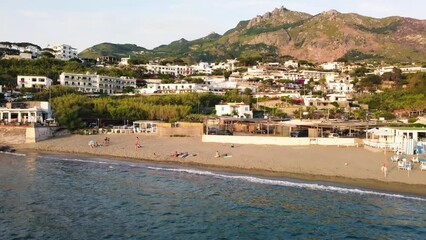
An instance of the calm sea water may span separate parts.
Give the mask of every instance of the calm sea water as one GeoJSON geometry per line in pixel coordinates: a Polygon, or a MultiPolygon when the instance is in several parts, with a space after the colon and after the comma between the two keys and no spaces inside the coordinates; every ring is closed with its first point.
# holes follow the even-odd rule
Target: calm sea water
{"type": "Polygon", "coordinates": [[[307,239],[342,239],[349,238],[372,239],[426,239],[426,198],[365,190],[285,179],[271,179],[168,166],[116,161],[89,157],[77,157],[70,155],[54,155],[36,154],[23,156],[0,154],[0,239],[307,239]]]}

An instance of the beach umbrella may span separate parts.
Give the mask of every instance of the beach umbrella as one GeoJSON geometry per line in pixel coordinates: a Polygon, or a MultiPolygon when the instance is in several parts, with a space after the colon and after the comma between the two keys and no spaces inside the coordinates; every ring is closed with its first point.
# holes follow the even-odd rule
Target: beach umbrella
{"type": "Polygon", "coordinates": [[[95,141],[94,140],[90,140],[88,144],[90,146],[95,145],[95,141]]]}

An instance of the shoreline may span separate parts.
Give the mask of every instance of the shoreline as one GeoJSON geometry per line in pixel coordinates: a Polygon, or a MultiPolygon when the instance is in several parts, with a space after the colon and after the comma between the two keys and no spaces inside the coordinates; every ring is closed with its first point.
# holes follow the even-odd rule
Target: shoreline
{"type": "Polygon", "coordinates": [[[216,150],[225,147],[230,144],[203,143],[196,138],[185,138],[151,137],[142,136],[142,150],[134,150],[133,145],[135,135],[107,135],[113,139],[110,146],[97,149],[89,149],[86,139],[103,137],[105,135],[91,136],[85,136],[73,135],[68,137],[56,138],[33,144],[16,145],[14,146],[18,151],[57,154],[63,153],[77,155],[99,156],[118,161],[133,161],[145,163],[160,164],[171,166],[183,166],[215,171],[244,174],[255,176],[279,178],[289,178],[307,181],[346,185],[352,187],[396,193],[402,193],[426,196],[426,173],[418,170],[409,176],[405,176],[406,171],[396,170],[394,166],[389,166],[389,178],[380,177],[380,169],[375,169],[379,175],[374,174],[376,171],[367,171],[369,166],[381,166],[383,160],[389,157],[382,153],[373,153],[363,149],[327,147],[311,147],[303,148],[295,146],[291,147],[266,146],[258,147],[251,145],[240,145],[233,149],[227,149],[234,157],[226,159],[218,159],[213,157],[216,150]],[[351,152],[360,153],[377,158],[381,158],[379,162],[375,162],[363,168],[364,164],[359,165],[358,161],[368,161],[372,159],[361,159],[346,159],[342,160],[342,154],[351,154],[351,152]],[[197,153],[195,157],[183,158],[172,158],[164,152],[171,153],[185,148],[191,153],[197,153]],[[287,161],[282,161],[282,156],[276,155],[285,151],[287,155],[297,155],[298,152],[313,153],[318,159],[312,159],[310,154],[295,157],[287,161]],[[322,159],[320,153],[331,153],[339,151],[328,159],[322,159]],[[313,166],[308,168],[301,166],[300,161],[310,162],[313,166]],[[113,145],[118,139],[122,144],[113,145]],[[258,157],[265,155],[267,159],[258,157]],[[165,145],[171,149],[164,149],[165,145]]]}

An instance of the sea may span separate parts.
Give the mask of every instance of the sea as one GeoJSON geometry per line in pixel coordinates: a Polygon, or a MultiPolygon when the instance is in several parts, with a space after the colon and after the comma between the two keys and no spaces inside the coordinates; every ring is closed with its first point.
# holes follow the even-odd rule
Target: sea
{"type": "Polygon", "coordinates": [[[263,177],[212,171],[188,167],[135,162],[126,159],[114,160],[98,157],[61,154],[17,153],[10,154],[0,153],[0,239],[426,239],[426,197],[413,195],[384,192],[322,182],[314,182],[292,179],[263,177]]]}

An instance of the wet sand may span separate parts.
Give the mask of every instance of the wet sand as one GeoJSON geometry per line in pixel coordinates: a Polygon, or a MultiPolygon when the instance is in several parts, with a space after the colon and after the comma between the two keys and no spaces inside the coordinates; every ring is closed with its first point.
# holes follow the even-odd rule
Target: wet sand
{"type": "Polygon", "coordinates": [[[419,165],[415,163],[413,171],[398,170],[396,163],[390,161],[391,153],[369,151],[361,147],[301,146],[247,145],[235,145],[219,143],[201,143],[201,137],[162,137],[127,134],[107,135],[74,135],[66,137],[56,138],[32,144],[26,144],[14,146],[19,151],[27,150],[42,152],[63,152],[77,154],[88,154],[144,161],[153,161],[161,163],[186,165],[207,169],[277,177],[289,177],[310,180],[342,183],[355,186],[394,192],[402,192],[426,195],[426,171],[419,171],[419,165]],[[102,144],[105,137],[110,137],[110,146],[101,146],[94,148],[89,147],[88,142],[92,139],[102,144]],[[193,155],[185,158],[173,157],[174,152],[187,152],[193,155]],[[381,170],[383,163],[387,163],[388,171],[386,178],[381,170]],[[222,155],[233,155],[228,158],[215,158],[216,150],[222,155]],[[136,136],[140,138],[141,148],[135,148],[136,136]]]}

